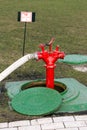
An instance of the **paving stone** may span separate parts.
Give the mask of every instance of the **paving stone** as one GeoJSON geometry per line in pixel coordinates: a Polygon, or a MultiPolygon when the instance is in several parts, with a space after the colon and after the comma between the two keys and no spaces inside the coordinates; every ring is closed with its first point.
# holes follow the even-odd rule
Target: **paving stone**
{"type": "Polygon", "coordinates": [[[80,127],[79,130],[87,130],[87,127],[80,127]]]}
{"type": "Polygon", "coordinates": [[[0,130],[87,130],[87,115],[79,115],[75,116],[65,116],[55,117],[51,118],[53,117],[48,117],[44,118],[36,119],[30,121],[28,120],[16,121],[8,123],[7,122],[1,123],[0,124],[0,130]]]}
{"type": "Polygon", "coordinates": [[[29,120],[24,120],[22,121],[17,121],[11,122],[9,123],[9,127],[13,127],[20,126],[25,126],[30,125],[30,124],[29,120]]]}
{"type": "Polygon", "coordinates": [[[53,123],[45,124],[41,125],[42,130],[47,130],[60,128],[64,128],[63,122],[58,122],[60,123],[53,123]]]}
{"type": "Polygon", "coordinates": [[[31,120],[31,125],[38,125],[39,123],[36,119],[32,119],[34,120],[31,120]]]}
{"type": "Polygon", "coordinates": [[[87,115],[80,115],[78,116],[74,116],[77,121],[87,121],[87,115]]]}
{"type": "Polygon", "coordinates": [[[0,123],[0,128],[3,128],[8,127],[8,123],[6,122],[4,123],[0,123]]]}
{"type": "Polygon", "coordinates": [[[51,117],[50,118],[46,118],[38,119],[38,123],[41,124],[52,123],[53,121],[51,117]]]}
{"type": "Polygon", "coordinates": [[[40,125],[35,125],[33,126],[29,126],[19,127],[18,130],[41,130],[41,129],[40,125]]]}
{"type": "Polygon", "coordinates": [[[31,125],[36,125],[41,124],[52,123],[53,121],[51,117],[49,118],[43,118],[39,119],[31,120],[31,125]]]}
{"type": "Polygon", "coordinates": [[[19,130],[16,128],[3,128],[5,129],[0,129],[1,130],[19,130]]]}
{"type": "Polygon", "coordinates": [[[58,130],[80,130],[77,128],[65,128],[63,129],[55,129],[58,130]]]}
{"type": "Polygon", "coordinates": [[[74,121],[75,120],[73,116],[62,116],[58,117],[53,117],[53,121],[55,122],[64,121],[74,121]]]}
{"type": "MultiPolygon", "coordinates": [[[[49,130],[57,130],[55,129],[47,129],[49,130]]],[[[45,130],[46,130],[46,129],[42,129],[45,130]]],[[[59,130],[59,129],[58,128],[58,130],[59,130]]]]}
{"type": "Polygon", "coordinates": [[[86,123],[87,126],[87,121],[85,121],[86,123]]]}
{"type": "Polygon", "coordinates": [[[66,128],[79,127],[86,126],[86,125],[85,121],[73,121],[71,122],[64,122],[66,128]]]}

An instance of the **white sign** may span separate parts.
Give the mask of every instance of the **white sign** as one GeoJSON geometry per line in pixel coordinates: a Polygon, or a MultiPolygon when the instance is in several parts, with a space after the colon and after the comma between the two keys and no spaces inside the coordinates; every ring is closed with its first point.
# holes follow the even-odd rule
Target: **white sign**
{"type": "Polygon", "coordinates": [[[23,22],[32,22],[32,12],[26,12],[22,11],[21,14],[21,16],[20,21],[23,22]]]}

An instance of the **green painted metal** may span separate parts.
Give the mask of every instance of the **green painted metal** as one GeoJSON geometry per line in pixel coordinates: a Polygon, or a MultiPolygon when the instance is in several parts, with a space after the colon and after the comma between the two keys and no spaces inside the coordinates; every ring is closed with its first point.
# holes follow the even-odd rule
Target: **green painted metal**
{"type": "Polygon", "coordinates": [[[6,82],[5,88],[7,89],[7,93],[10,99],[11,99],[21,91],[21,86],[29,81],[26,80],[24,81],[16,81],[10,82],[6,82]]]}
{"type": "Polygon", "coordinates": [[[37,88],[32,88],[22,91],[14,97],[11,103],[11,104],[13,108],[13,109],[22,114],[33,116],[40,115],[46,115],[50,113],[53,113],[56,109],[57,111],[59,107],[62,102],[62,98],[60,94],[55,90],[47,88],[41,87],[35,87],[37,88]]]}
{"type": "Polygon", "coordinates": [[[66,55],[64,59],[59,59],[58,62],[61,62],[71,64],[83,64],[87,63],[87,55],[73,54],[69,54],[71,55],[66,55]]]}
{"type": "MultiPolygon", "coordinates": [[[[57,109],[59,110],[55,112],[55,114],[62,113],[71,113],[87,111],[87,87],[79,82],[75,79],[71,78],[61,78],[59,79],[55,79],[55,82],[60,82],[66,85],[67,87],[65,91],[61,93],[60,93],[62,97],[62,103],[59,109],[57,109]]],[[[16,82],[10,82],[6,83],[6,86],[8,94],[11,99],[17,95],[17,94],[21,92],[21,87],[25,84],[29,82],[30,82],[32,81],[18,81],[16,82]]],[[[38,83],[38,80],[35,80],[33,81],[32,82],[37,81],[38,83]]]]}
{"type": "MultiPolygon", "coordinates": [[[[65,79],[61,79],[61,82],[65,83],[67,86],[68,91],[63,95],[62,94],[63,103],[61,105],[60,109],[56,112],[57,114],[60,113],[73,113],[87,111],[87,87],[76,80],[72,78],[66,78],[68,79],[63,78],[65,79]]],[[[60,81],[59,79],[56,81],[60,81]]]]}

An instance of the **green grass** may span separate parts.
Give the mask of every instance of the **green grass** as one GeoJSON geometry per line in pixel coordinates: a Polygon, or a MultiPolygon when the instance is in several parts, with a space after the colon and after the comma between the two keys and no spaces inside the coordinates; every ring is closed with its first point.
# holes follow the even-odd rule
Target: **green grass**
{"type": "MultiPolygon", "coordinates": [[[[34,0],[19,0],[21,1],[16,0],[12,1],[13,0],[0,0],[0,72],[1,72],[11,64],[22,56],[23,34],[24,36],[24,23],[21,23],[17,21],[17,17],[18,11],[32,11],[36,12],[36,22],[34,23],[28,23],[27,26],[27,34],[26,43],[25,54],[35,52],[39,50],[40,52],[39,45],[41,43],[47,43],[53,36],[55,39],[55,41],[53,45],[54,50],[56,45],[59,45],[61,50],[65,52],[67,54],[73,54],[71,53],[80,54],[87,54],[87,0],[34,0]]],[[[29,61],[29,62],[25,64],[18,69],[5,79],[2,83],[3,84],[7,81],[28,79],[45,78],[45,69],[43,66],[44,63],[41,61],[35,62],[37,61],[29,61]]],[[[87,73],[83,73],[76,71],[72,69],[71,65],[67,65],[63,63],[57,63],[57,65],[55,73],[55,78],[64,77],[70,77],[75,78],[84,84],[87,85],[87,73]]],[[[2,108],[0,108],[1,112],[2,108]]]]}

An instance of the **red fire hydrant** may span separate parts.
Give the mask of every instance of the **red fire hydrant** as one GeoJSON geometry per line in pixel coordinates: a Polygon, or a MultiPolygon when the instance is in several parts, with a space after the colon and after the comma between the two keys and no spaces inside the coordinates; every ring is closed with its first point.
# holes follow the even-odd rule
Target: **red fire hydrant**
{"type": "Polygon", "coordinates": [[[45,65],[46,69],[46,85],[49,89],[50,88],[54,89],[54,69],[56,66],[55,62],[59,59],[63,59],[65,55],[64,52],[60,52],[59,49],[58,45],[57,47],[56,45],[56,49],[52,51],[52,44],[54,40],[54,38],[52,38],[50,42],[47,44],[40,44],[40,49],[41,47],[42,51],[37,53],[38,55],[38,59],[41,59],[47,64],[45,65]],[[44,49],[46,45],[49,46],[49,50],[47,51],[44,49]]]}

